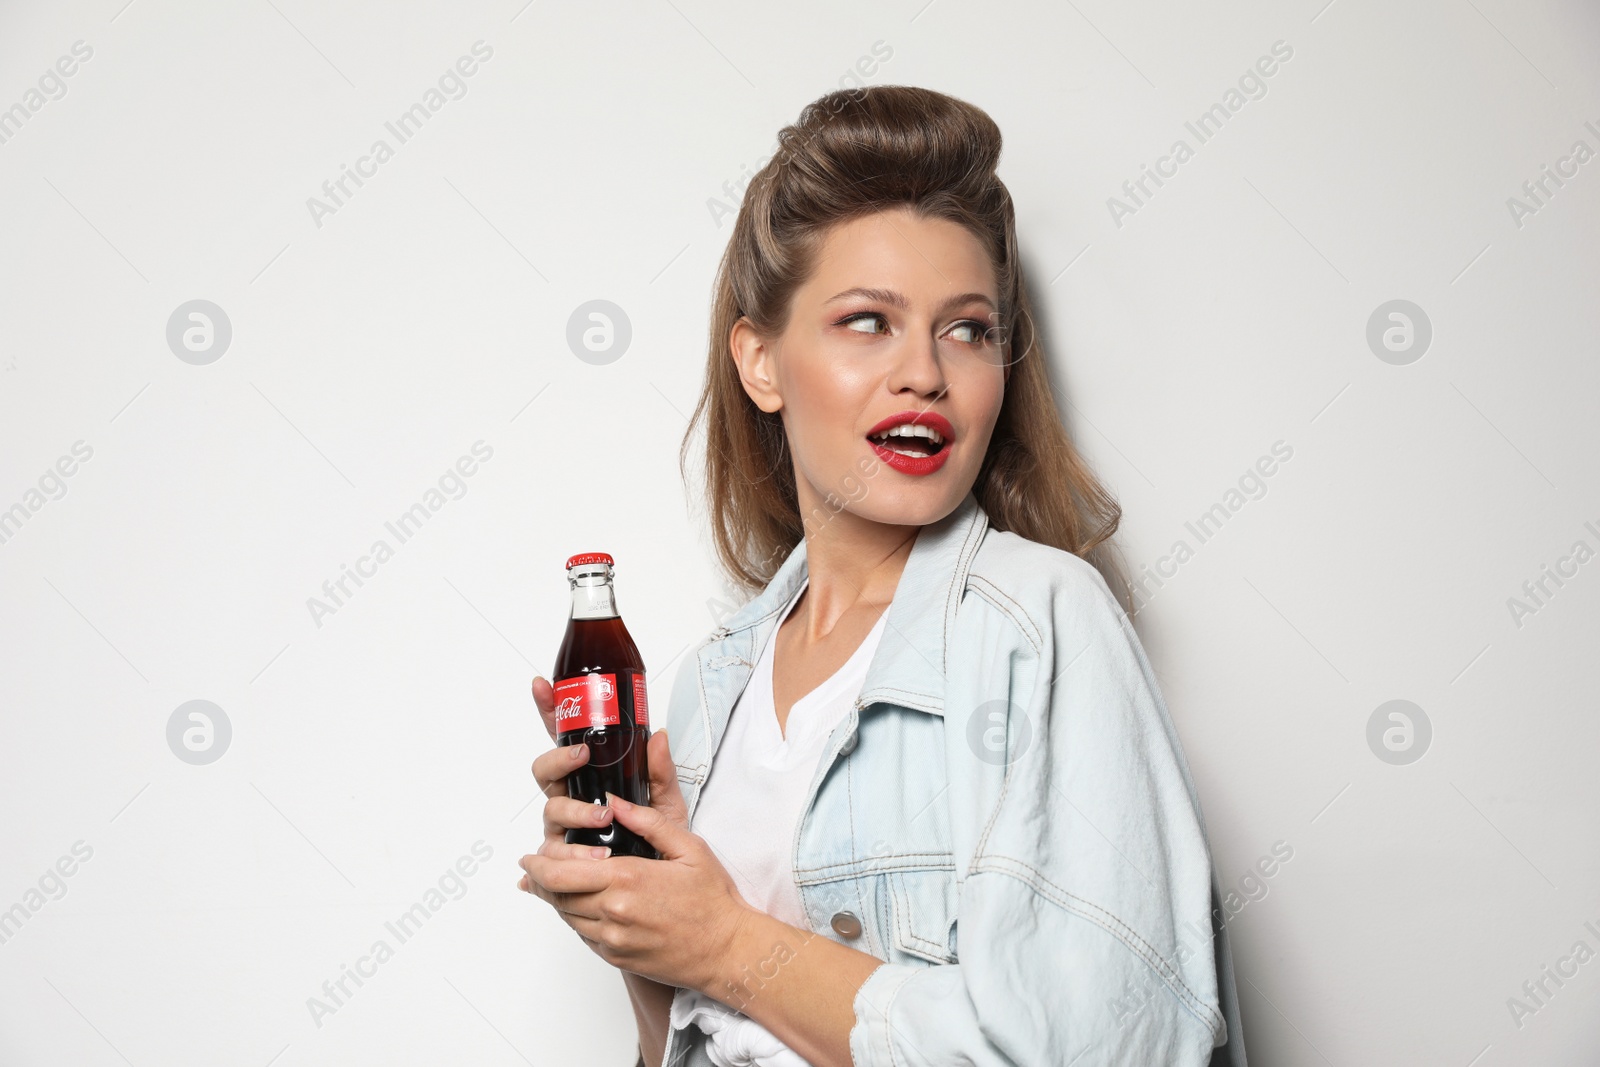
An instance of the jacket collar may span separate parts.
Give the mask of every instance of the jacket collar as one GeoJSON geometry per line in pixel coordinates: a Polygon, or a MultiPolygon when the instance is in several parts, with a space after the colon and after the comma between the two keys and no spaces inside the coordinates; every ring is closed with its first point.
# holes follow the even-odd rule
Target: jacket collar
{"type": "MultiPolygon", "coordinates": [[[[943,716],[948,641],[971,563],[989,525],[988,517],[971,490],[948,516],[920,528],[889,606],[885,629],[866,673],[858,703],[860,708],[882,701],[943,716]]],[[[777,622],[777,617],[808,577],[805,538],[800,539],[763,591],[728,619],[715,638],[754,629],[744,677],[729,700],[714,731],[718,736],[736,697],[777,622]]]]}

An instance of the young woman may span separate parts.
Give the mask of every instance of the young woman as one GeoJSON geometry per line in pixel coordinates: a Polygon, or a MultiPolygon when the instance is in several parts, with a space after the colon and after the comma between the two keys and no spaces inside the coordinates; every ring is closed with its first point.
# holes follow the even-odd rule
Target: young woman
{"type": "MultiPolygon", "coordinates": [[[[1229,947],[1197,795],[1149,663],[1101,568],[1125,589],[1109,545],[1121,514],[1064,434],[1029,310],[1011,200],[996,172],[1002,136],[981,109],[925,88],[882,86],[829,94],[807,107],[748,189],[717,279],[706,384],[689,431],[704,422],[710,525],[722,564],[754,596],[681,663],[663,727],[650,739],[651,805],[587,805],[564,795],[564,776],[588,758],[580,748],[554,748],[532,764],[546,801],[544,844],[524,860],[521,887],[549,902],[594,952],[621,970],[634,1005],[643,1064],[697,1065],[1244,1065],[1229,947]],[[664,859],[596,858],[564,842],[565,829],[613,819],[651,840],[664,859]]],[[[553,737],[550,684],[535,678],[533,696],[553,737]]]]}

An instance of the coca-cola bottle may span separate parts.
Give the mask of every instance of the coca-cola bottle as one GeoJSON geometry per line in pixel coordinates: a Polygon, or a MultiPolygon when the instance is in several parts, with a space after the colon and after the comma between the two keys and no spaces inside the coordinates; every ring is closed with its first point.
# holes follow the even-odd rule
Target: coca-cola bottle
{"type": "MultiPolygon", "coordinates": [[[[566,563],[572,601],[571,614],[552,674],[558,745],[588,744],[589,760],[566,778],[569,796],[586,802],[604,805],[606,790],[633,803],[648,806],[650,802],[646,746],[650,735],[643,659],[616,609],[613,581],[613,558],[605,553],[585,553],[572,556],[566,563]]],[[[569,828],[564,836],[567,843],[610,847],[613,856],[629,855],[660,859],[655,847],[613,819],[606,827],[569,828]]]]}

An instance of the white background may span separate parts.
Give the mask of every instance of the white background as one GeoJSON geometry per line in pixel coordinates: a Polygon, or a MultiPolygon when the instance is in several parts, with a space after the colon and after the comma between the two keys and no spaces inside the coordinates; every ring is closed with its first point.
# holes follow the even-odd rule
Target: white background
{"type": "Polygon", "coordinates": [[[0,107],[11,107],[80,39],[94,54],[0,149],[0,510],[19,503],[79,440],[94,453],[0,548],[0,910],[19,903],[78,841],[93,852],[0,948],[0,1064],[631,1064],[634,1037],[620,978],[515,881],[540,829],[528,763],[549,745],[526,690],[533,672],[549,673],[568,609],[562,562],[575,550],[614,553],[621,609],[649,664],[659,716],[679,653],[713,627],[726,595],[674,454],[703,376],[710,281],[741,187],[785,124],[877,48],[893,53],[858,82],[926,85],[971,100],[995,117],[1067,425],[1126,509],[1120,543],[1134,569],[1153,563],[1278,440],[1294,456],[1154,596],[1138,621],[1195,772],[1222,881],[1234,887],[1279,840],[1294,853],[1231,923],[1251,1063],[1266,1065],[1579,1065],[1600,1045],[1600,961],[1591,961],[1519,1026],[1506,1002],[1600,927],[1597,684],[1600,562],[1590,562],[1518,626],[1506,602],[1581,539],[1600,549],[1600,468],[1594,451],[1600,160],[1591,161],[1519,226],[1506,202],[1600,125],[1600,13],[1576,0],[1162,4],[827,3],[792,9],[690,0],[606,5],[112,1],[6,5],[0,15],[0,107]],[[494,454],[368,582],[318,625],[307,604],[480,439],[494,454]],[[320,1027],[306,1006],[480,840],[493,858],[320,1027]],[[1107,205],[1278,42],[1294,50],[1254,98],[1119,227],[1107,205]],[[615,302],[633,325],[627,352],[604,367],[578,360],[565,341],[569,315],[593,298],[615,302]],[[1367,318],[1393,298],[1424,308],[1434,339],[1420,361],[1392,366],[1367,346],[1367,318]],[[1425,757],[1396,767],[1368,748],[1367,720],[1389,699],[1413,700],[1433,725],[1425,757]],[[167,318],[194,298],[224,309],[233,341],[216,362],[192,366],[167,347],[167,318]],[[167,746],[168,718],[196,698],[224,708],[233,740],[216,763],[188,765],[167,746]],[[494,54],[405,145],[384,130],[480,39],[494,54]],[[319,226],[306,203],[382,136],[396,154],[319,226]]]}

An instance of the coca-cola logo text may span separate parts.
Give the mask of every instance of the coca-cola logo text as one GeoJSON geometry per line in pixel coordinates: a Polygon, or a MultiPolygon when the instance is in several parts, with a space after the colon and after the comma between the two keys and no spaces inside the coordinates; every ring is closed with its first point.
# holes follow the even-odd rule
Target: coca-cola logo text
{"type": "Polygon", "coordinates": [[[554,684],[557,730],[561,733],[584,729],[620,725],[621,721],[617,687],[614,673],[588,674],[559,680],[554,684]]]}

